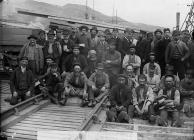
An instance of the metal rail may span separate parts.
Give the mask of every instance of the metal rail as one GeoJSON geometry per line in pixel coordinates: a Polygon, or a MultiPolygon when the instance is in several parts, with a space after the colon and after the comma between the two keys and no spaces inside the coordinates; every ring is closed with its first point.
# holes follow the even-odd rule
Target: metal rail
{"type": "Polygon", "coordinates": [[[15,105],[7,110],[1,112],[0,117],[1,115],[1,121],[5,120],[6,119],[12,115],[14,114],[18,115],[19,111],[20,111],[28,107],[33,104],[38,104],[38,101],[42,99],[43,98],[43,94],[42,93],[40,94],[35,96],[24,101],[20,103],[15,105]]]}
{"type": "Polygon", "coordinates": [[[102,108],[103,103],[106,101],[107,97],[108,96],[104,96],[104,97],[99,104],[96,105],[91,114],[84,122],[78,129],[80,131],[87,131],[88,130],[90,126],[93,122],[95,118],[102,108]]]}

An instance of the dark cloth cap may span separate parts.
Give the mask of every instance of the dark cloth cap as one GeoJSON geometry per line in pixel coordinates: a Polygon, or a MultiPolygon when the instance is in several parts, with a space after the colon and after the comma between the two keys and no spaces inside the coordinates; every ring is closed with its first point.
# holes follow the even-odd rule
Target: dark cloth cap
{"type": "Polygon", "coordinates": [[[170,29],[169,28],[165,28],[164,27],[163,32],[169,31],[170,33],[170,29]]]}
{"type": "Polygon", "coordinates": [[[80,27],[79,28],[81,32],[83,30],[81,29],[86,29],[87,32],[89,28],[86,26],[82,26],[80,27]]]}
{"type": "Polygon", "coordinates": [[[31,35],[27,38],[28,40],[32,38],[36,40],[38,39],[35,35],[31,35]]]}
{"type": "Polygon", "coordinates": [[[75,44],[73,48],[74,49],[80,49],[80,48],[79,44],[75,44]]]}
{"type": "Polygon", "coordinates": [[[98,33],[99,38],[100,36],[104,36],[105,38],[105,36],[104,32],[101,31],[99,32],[98,33]]]}
{"type": "Polygon", "coordinates": [[[130,49],[133,48],[135,49],[135,45],[133,44],[132,43],[129,47],[130,49]]]}
{"type": "Polygon", "coordinates": [[[190,68],[186,70],[186,74],[190,74],[193,75],[194,74],[194,70],[190,68]]]}
{"type": "Polygon", "coordinates": [[[99,69],[104,69],[104,67],[103,63],[98,63],[96,68],[99,69]]]}
{"type": "Polygon", "coordinates": [[[56,32],[58,33],[62,33],[63,31],[63,29],[57,29],[56,32]]]}
{"type": "Polygon", "coordinates": [[[180,31],[179,30],[175,30],[172,32],[172,36],[179,36],[180,35],[180,31]]]}
{"type": "Polygon", "coordinates": [[[156,29],[154,33],[155,35],[158,31],[159,32],[162,34],[163,33],[161,29],[156,29]]]}
{"type": "Polygon", "coordinates": [[[18,60],[21,60],[19,61],[26,60],[28,61],[28,57],[24,57],[26,56],[22,57],[18,60]]]}
{"type": "Polygon", "coordinates": [[[90,30],[90,31],[95,30],[97,33],[98,31],[98,30],[96,26],[93,26],[90,30]]]}
{"type": "Polygon", "coordinates": [[[132,29],[128,28],[126,28],[124,32],[125,33],[133,33],[134,31],[132,29]]]}
{"type": "Polygon", "coordinates": [[[55,35],[55,34],[54,30],[48,30],[50,31],[46,34],[51,35],[55,35]]]}
{"type": "Polygon", "coordinates": [[[46,60],[49,59],[54,60],[52,56],[50,55],[49,55],[45,58],[46,60]]]}
{"type": "Polygon", "coordinates": [[[147,78],[144,74],[140,74],[138,77],[138,81],[140,79],[145,79],[147,82],[147,78]]]}
{"type": "Polygon", "coordinates": [[[172,77],[173,79],[174,80],[175,80],[175,76],[174,78],[173,72],[172,74],[169,73],[165,75],[165,79],[168,77],[172,77]]]}

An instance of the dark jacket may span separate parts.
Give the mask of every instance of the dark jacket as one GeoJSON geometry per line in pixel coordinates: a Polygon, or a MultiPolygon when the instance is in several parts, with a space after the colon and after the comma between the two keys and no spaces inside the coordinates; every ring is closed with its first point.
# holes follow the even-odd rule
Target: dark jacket
{"type": "Polygon", "coordinates": [[[45,47],[43,49],[44,56],[46,59],[46,57],[51,55],[53,59],[54,58],[55,59],[60,58],[61,54],[59,53],[61,53],[59,49],[59,47],[60,43],[55,41],[53,45],[52,44],[53,52],[54,53],[50,54],[48,52],[49,44],[48,40],[45,44],[45,47]]]}
{"type": "Polygon", "coordinates": [[[85,57],[86,56],[80,55],[76,56],[73,54],[71,54],[66,57],[67,58],[63,61],[63,65],[62,68],[63,66],[63,71],[70,72],[74,71],[73,70],[73,64],[75,63],[79,63],[80,64],[83,71],[86,72],[86,70],[88,63],[87,65],[87,61],[85,57]]]}
{"type": "Polygon", "coordinates": [[[128,106],[133,104],[132,99],[132,92],[130,88],[125,85],[124,87],[120,88],[119,85],[114,85],[116,86],[113,86],[110,92],[110,97],[111,105],[114,106],[116,105],[121,106],[121,105],[125,107],[129,107],[128,106]]]}
{"type": "MultiPolygon", "coordinates": [[[[10,80],[10,86],[11,92],[13,95],[13,92],[18,90],[19,88],[20,76],[21,72],[21,68],[19,67],[15,69],[12,74],[10,80]]],[[[28,69],[26,69],[27,77],[26,75],[27,80],[27,84],[30,92],[31,91],[32,93],[34,86],[34,77],[32,71],[28,69]]]]}

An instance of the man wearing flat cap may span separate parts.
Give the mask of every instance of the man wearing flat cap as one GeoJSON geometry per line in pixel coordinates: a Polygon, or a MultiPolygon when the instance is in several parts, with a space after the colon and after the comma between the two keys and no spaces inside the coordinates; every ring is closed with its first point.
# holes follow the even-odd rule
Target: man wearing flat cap
{"type": "Polygon", "coordinates": [[[88,54],[89,49],[90,51],[91,45],[91,39],[88,34],[88,27],[86,26],[81,26],[80,29],[80,34],[78,36],[78,40],[80,48],[80,54],[84,55],[86,58],[88,54]]]}
{"type": "Polygon", "coordinates": [[[38,34],[39,36],[38,41],[37,39],[37,44],[43,47],[45,46],[46,40],[46,34],[44,30],[40,30],[38,34]]]}
{"type": "Polygon", "coordinates": [[[96,26],[94,26],[90,29],[91,41],[91,49],[97,48],[96,47],[98,40],[98,35],[97,37],[98,31],[96,26]]]}
{"type": "Polygon", "coordinates": [[[131,90],[126,84],[127,81],[125,76],[124,74],[120,74],[118,75],[117,84],[112,87],[110,91],[110,105],[109,109],[106,113],[107,117],[107,121],[110,122],[116,122],[125,123],[129,123],[130,119],[132,119],[132,118],[131,114],[127,114],[133,110],[134,110],[133,103],[132,92],[131,90]]]}
{"type": "Polygon", "coordinates": [[[189,65],[194,71],[194,31],[193,29],[192,34],[191,41],[188,46],[190,50],[189,64],[189,65]]]}
{"type": "Polygon", "coordinates": [[[166,67],[165,58],[165,51],[168,45],[171,41],[171,37],[172,39],[171,35],[170,30],[169,28],[166,28],[162,31],[164,31],[164,37],[160,40],[156,46],[154,51],[156,55],[156,63],[157,61],[161,68],[161,75],[164,75],[165,73],[165,65],[166,67]]]}
{"type": "Polygon", "coordinates": [[[91,107],[95,106],[96,104],[96,103],[100,102],[100,101],[103,97],[105,95],[108,93],[109,85],[110,87],[109,81],[109,79],[108,75],[104,72],[104,68],[103,63],[98,63],[97,65],[96,72],[95,72],[90,76],[88,84],[89,86],[89,101],[88,106],[91,107]]]}
{"type": "Polygon", "coordinates": [[[28,66],[31,71],[32,69],[33,74],[35,75],[39,75],[43,69],[44,65],[44,57],[42,49],[42,47],[36,43],[37,37],[33,35],[30,35],[28,38],[29,42],[24,45],[20,51],[19,58],[26,57],[28,58],[28,66]]]}
{"type": "Polygon", "coordinates": [[[156,29],[154,33],[154,39],[152,43],[152,51],[154,51],[157,46],[159,41],[162,39],[162,35],[163,33],[161,29],[156,29]]]}
{"type": "Polygon", "coordinates": [[[179,77],[181,80],[184,78],[185,71],[185,67],[184,63],[185,61],[189,56],[189,49],[186,45],[185,43],[180,40],[180,31],[176,30],[174,32],[173,30],[172,37],[173,35],[173,40],[169,43],[166,49],[165,56],[165,58],[166,64],[170,64],[170,65],[174,66],[174,73],[176,76],[177,72],[179,77]]]}
{"type": "Polygon", "coordinates": [[[109,39],[108,43],[109,47],[108,51],[106,51],[106,52],[103,59],[102,60],[103,63],[105,67],[105,72],[109,75],[110,81],[110,87],[111,87],[116,83],[115,78],[115,76],[119,74],[120,70],[121,56],[120,51],[119,53],[116,49],[115,51],[116,47],[116,40],[114,38],[110,38],[112,39],[109,39]]]}
{"type": "Polygon", "coordinates": [[[70,30],[66,29],[64,29],[63,34],[63,39],[61,41],[62,53],[60,63],[60,68],[62,68],[63,64],[63,63],[67,57],[68,56],[73,53],[73,48],[75,45],[75,43],[69,38],[70,34],[70,30]]]}
{"type": "Polygon", "coordinates": [[[61,44],[57,41],[55,41],[55,32],[52,30],[50,30],[47,34],[48,38],[48,42],[47,40],[45,47],[43,49],[44,54],[45,58],[49,55],[51,55],[54,60],[55,64],[56,62],[58,66],[59,65],[60,57],[62,53],[62,51],[61,44]]]}
{"type": "Polygon", "coordinates": [[[27,99],[33,95],[34,85],[34,77],[32,71],[27,67],[28,63],[28,58],[26,57],[21,57],[20,60],[19,67],[14,70],[11,76],[10,81],[10,87],[12,95],[10,102],[11,105],[14,105],[18,103],[27,99]]]}

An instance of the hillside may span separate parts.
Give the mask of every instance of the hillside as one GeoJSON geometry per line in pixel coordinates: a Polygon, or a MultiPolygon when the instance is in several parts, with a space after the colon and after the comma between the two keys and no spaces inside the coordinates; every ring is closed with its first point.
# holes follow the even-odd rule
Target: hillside
{"type": "MultiPolygon", "coordinates": [[[[34,11],[47,14],[54,16],[65,17],[77,18],[81,18],[81,19],[85,18],[85,6],[83,5],[73,4],[69,4],[62,6],[58,6],[32,0],[16,0],[18,1],[13,0],[9,0],[9,6],[4,2],[3,4],[1,3],[0,7],[2,7],[3,11],[2,17],[3,16],[5,17],[8,12],[8,17],[5,18],[9,18],[13,20],[27,21],[31,21],[28,17],[20,14],[19,16],[16,12],[17,7],[18,8],[25,9],[27,10],[34,11]],[[10,14],[10,12],[11,11],[14,13],[10,14]]],[[[130,27],[131,28],[140,29],[149,31],[153,31],[157,28],[161,28],[161,27],[150,25],[145,24],[141,23],[135,23],[127,21],[119,17],[118,18],[118,24],[130,27]]],[[[111,23],[112,21],[112,17],[110,16],[105,15],[98,11],[94,11],[89,7],[88,8],[89,18],[91,19],[93,12],[95,12],[95,20],[104,22],[111,23]]],[[[38,19],[34,17],[33,21],[35,20],[37,20],[38,19]]]]}

